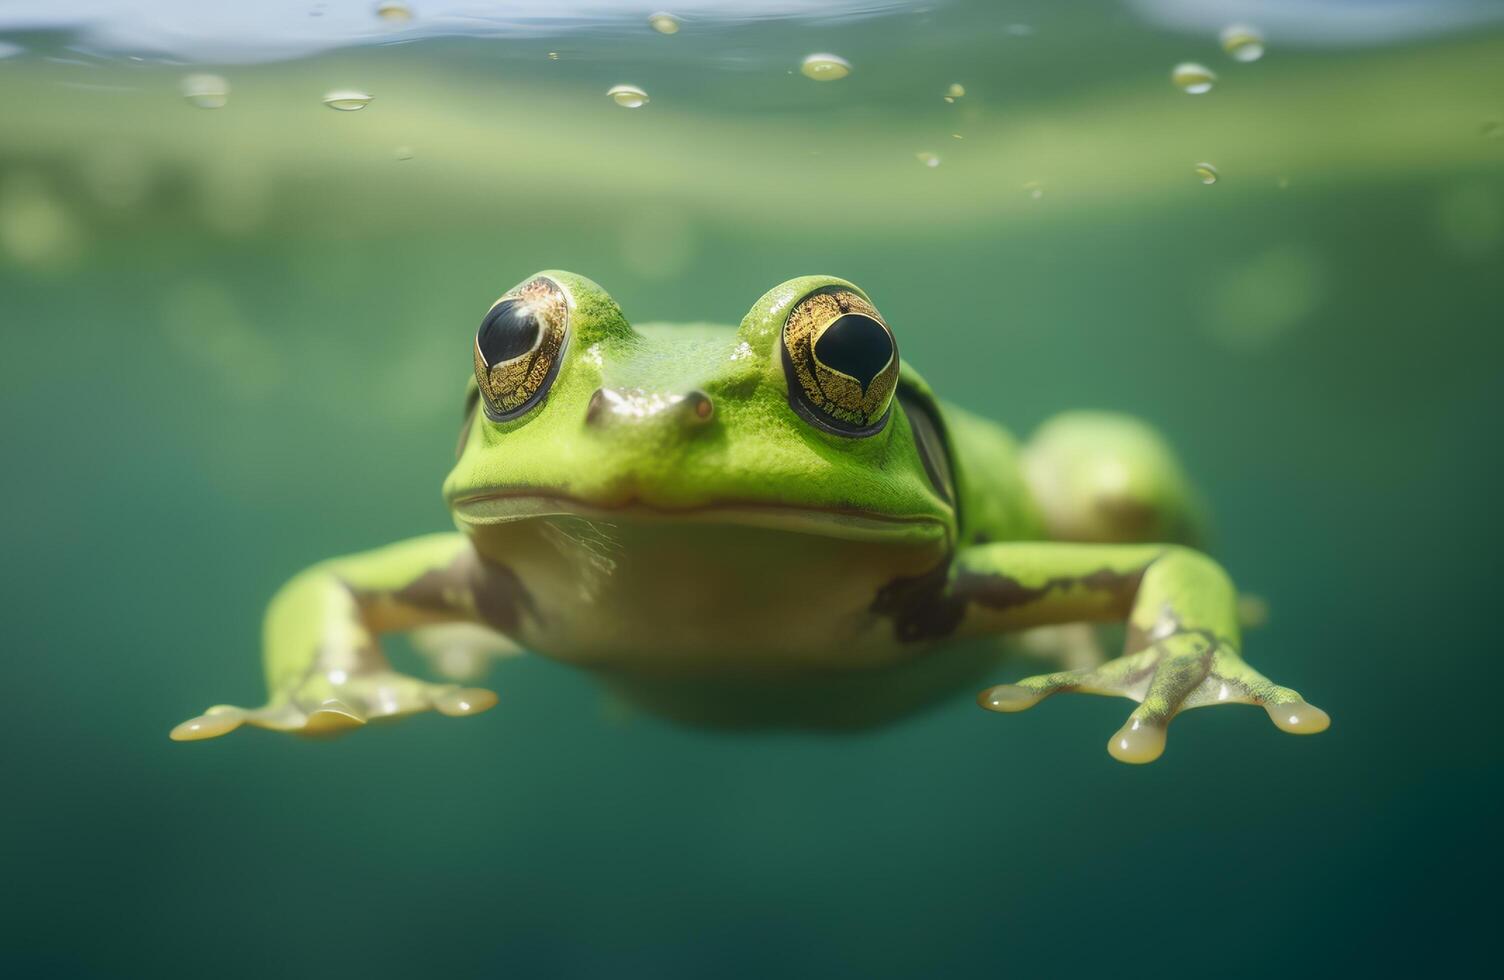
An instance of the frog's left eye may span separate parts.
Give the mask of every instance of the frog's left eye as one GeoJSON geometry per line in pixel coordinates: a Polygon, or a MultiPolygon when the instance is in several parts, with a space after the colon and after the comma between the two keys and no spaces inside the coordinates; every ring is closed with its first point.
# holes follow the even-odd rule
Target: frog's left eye
{"type": "Polygon", "coordinates": [[[866,299],[848,288],[832,287],[806,296],[789,314],[782,333],[783,358],[791,405],[802,417],[828,431],[847,436],[866,436],[880,431],[887,420],[899,374],[898,350],[892,334],[876,309],[866,299]]]}
{"type": "Polygon", "coordinates": [[[560,286],[541,276],[522,284],[495,303],[477,330],[474,348],[475,375],[487,416],[495,422],[517,418],[539,403],[545,396],[556,375],[567,336],[569,316],[568,301],[560,286]]]}

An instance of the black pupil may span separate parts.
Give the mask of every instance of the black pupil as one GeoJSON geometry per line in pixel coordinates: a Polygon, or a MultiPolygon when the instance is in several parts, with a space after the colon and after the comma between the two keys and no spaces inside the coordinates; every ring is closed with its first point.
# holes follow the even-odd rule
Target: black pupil
{"type": "Polygon", "coordinates": [[[515,300],[504,300],[489,312],[479,330],[477,340],[481,354],[490,367],[513,359],[531,350],[537,341],[540,327],[534,314],[524,308],[515,300]]]}
{"type": "Polygon", "coordinates": [[[888,332],[872,318],[859,314],[844,314],[827,328],[815,344],[815,354],[822,363],[857,380],[864,391],[891,360],[893,353],[893,344],[888,332]]]}

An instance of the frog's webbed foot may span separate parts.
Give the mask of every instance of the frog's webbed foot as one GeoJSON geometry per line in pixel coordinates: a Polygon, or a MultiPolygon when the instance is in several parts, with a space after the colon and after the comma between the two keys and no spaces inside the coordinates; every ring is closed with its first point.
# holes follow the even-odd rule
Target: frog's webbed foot
{"type": "Polygon", "coordinates": [[[472,623],[457,622],[428,625],[415,629],[409,634],[413,646],[425,659],[435,674],[453,681],[475,681],[486,675],[497,660],[520,655],[523,651],[521,647],[500,633],[472,623]]]}
{"type": "Polygon", "coordinates": [[[170,738],[180,741],[204,739],[224,735],[244,725],[310,735],[331,735],[363,726],[368,722],[430,710],[456,717],[480,713],[495,705],[498,697],[490,690],[463,687],[452,683],[433,683],[393,671],[383,663],[363,669],[337,668],[320,671],[307,677],[293,689],[278,693],[263,707],[252,709],[220,704],[172,729],[170,738]]]}
{"type": "Polygon", "coordinates": [[[1069,623],[1036,627],[1020,632],[1016,640],[1019,649],[1026,654],[1050,661],[1054,661],[1056,665],[1069,670],[1085,670],[1101,666],[1107,659],[1095,625],[1090,623],[1069,623]]]}
{"type": "Polygon", "coordinates": [[[997,686],[983,691],[977,698],[982,707],[1001,713],[1026,710],[1052,694],[1071,691],[1127,697],[1141,704],[1108,743],[1108,751],[1117,759],[1131,764],[1155,761],[1164,750],[1167,725],[1181,710],[1225,703],[1249,703],[1263,706],[1277,728],[1296,734],[1315,734],[1328,728],[1329,716],[1290,689],[1276,685],[1245,663],[1231,646],[1199,631],[1185,631],[1158,639],[1145,649],[1119,657],[1099,667],[1064,671],[1027,678],[1015,684],[997,686]]]}

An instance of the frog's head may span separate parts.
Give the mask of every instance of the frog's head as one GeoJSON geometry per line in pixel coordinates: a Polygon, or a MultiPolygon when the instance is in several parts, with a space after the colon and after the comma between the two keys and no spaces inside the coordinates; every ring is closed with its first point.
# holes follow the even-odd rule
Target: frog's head
{"type": "Polygon", "coordinates": [[[475,380],[470,384],[458,463],[444,484],[446,498],[460,525],[473,527],[563,514],[612,520],[634,518],[750,525],[843,538],[950,542],[956,533],[952,477],[939,417],[925,383],[900,361],[894,333],[865,294],[849,282],[822,276],[789,280],[766,293],[735,329],[698,325],[631,325],[603,289],[583,277],[551,270],[528,279],[497,300],[483,318],[474,342],[475,380]]]}

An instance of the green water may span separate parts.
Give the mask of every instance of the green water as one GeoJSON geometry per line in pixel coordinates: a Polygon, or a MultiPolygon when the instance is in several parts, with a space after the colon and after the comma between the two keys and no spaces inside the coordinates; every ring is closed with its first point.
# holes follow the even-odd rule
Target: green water
{"type": "Polygon", "coordinates": [[[1261,62],[1236,65],[1209,35],[1151,25],[1118,4],[974,4],[849,19],[690,23],[672,38],[631,23],[523,38],[444,37],[245,64],[173,65],[69,52],[66,34],[26,32],[0,64],[0,294],[5,708],[0,723],[0,970],[11,976],[473,975],[609,977],[1278,974],[1477,968],[1497,919],[1499,426],[1504,408],[1504,138],[1504,30],[1482,27],[1365,46],[1271,44],[1261,62]],[[258,701],[261,607],[284,577],[318,559],[449,526],[437,490],[451,455],[474,326],[491,299],[533,271],[554,266],[589,274],[636,319],[737,319],[766,288],[797,274],[831,272],[863,285],[899,332],[905,353],[946,396],[1025,431],[1059,409],[1100,406],[1142,414],[1170,435],[1216,508],[1218,557],[1273,609],[1248,658],[1332,712],[1332,730],[1312,739],[1281,736],[1253,709],[1197,712],[1177,722],[1163,761],[1130,769],[1102,750],[1127,702],[1063,697],[1019,718],[979,712],[966,692],[894,727],[853,736],[703,734],[610,709],[588,676],[534,657],[498,669],[499,709],[471,722],[425,717],[322,744],[249,731],[206,744],[171,744],[166,731],[210,703],[258,701]],[[232,84],[225,108],[194,109],[177,92],[187,70],[218,71],[232,84]],[[1177,92],[1168,72],[1182,60],[1202,60],[1221,77],[1205,97],[1177,92]],[[819,84],[799,75],[800,58],[824,49],[851,60],[850,78],[819,84]],[[333,113],[319,99],[344,86],[375,96],[362,112],[333,113]],[[642,85],[651,103],[628,111],[604,96],[618,82],[642,85]]]}

